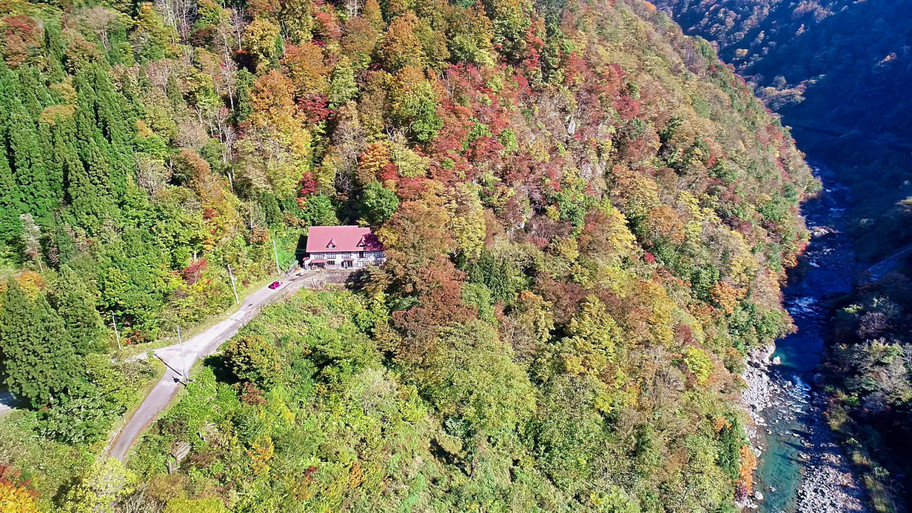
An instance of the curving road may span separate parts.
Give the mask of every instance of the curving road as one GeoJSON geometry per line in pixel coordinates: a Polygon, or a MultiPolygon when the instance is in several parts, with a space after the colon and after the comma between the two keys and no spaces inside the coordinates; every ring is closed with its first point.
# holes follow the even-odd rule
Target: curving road
{"type": "Polygon", "coordinates": [[[228,318],[183,343],[183,348],[178,344],[158,349],[153,352],[166,366],[165,374],[133,415],[117,434],[108,449],[108,455],[123,462],[133,444],[175,397],[180,388],[182,374],[191,368],[196,361],[212,354],[242,327],[255,317],[260,308],[307,285],[317,285],[316,273],[305,273],[287,279],[281,288],[274,290],[264,287],[254,292],[245,298],[240,309],[228,318]]]}

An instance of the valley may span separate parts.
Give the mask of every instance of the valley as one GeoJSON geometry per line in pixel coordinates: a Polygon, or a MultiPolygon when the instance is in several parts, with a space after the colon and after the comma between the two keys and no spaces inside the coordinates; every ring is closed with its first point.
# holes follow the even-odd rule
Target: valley
{"type": "MultiPolygon", "coordinates": [[[[869,59],[838,35],[850,17],[876,22],[897,6],[759,0],[756,7],[719,2],[474,0],[157,0],[149,2],[0,0],[0,399],[0,510],[21,513],[591,512],[595,513],[898,512],[903,463],[904,415],[912,411],[912,305],[905,252],[875,265],[862,283],[855,274],[908,244],[904,157],[902,101],[876,134],[863,128],[890,103],[884,77],[903,75],[908,48],[852,78],[843,65],[869,59]],[[853,125],[849,103],[832,112],[819,106],[819,92],[839,90],[832,78],[845,78],[854,99],[865,89],[882,91],[853,125]],[[789,54],[797,61],[779,77],[769,76],[789,54]],[[818,77],[821,61],[839,73],[818,77]],[[698,29],[716,42],[687,36],[698,29]]],[[[901,26],[869,47],[876,54],[904,37],[901,26]]]]}
{"type": "Polygon", "coordinates": [[[798,331],[777,341],[774,348],[753,353],[746,376],[749,386],[743,400],[756,424],[751,437],[760,451],[756,488],[763,493],[756,511],[774,513],[787,511],[836,513],[870,511],[862,477],[857,472],[825,418],[826,402],[820,387],[820,368],[827,338],[831,336],[829,322],[832,312],[828,302],[850,292],[857,269],[852,241],[846,235],[845,214],[850,202],[849,190],[838,182],[832,172],[824,167],[815,167],[815,172],[824,185],[820,195],[804,204],[802,210],[812,236],[807,249],[799,259],[799,265],[791,271],[785,293],[786,308],[794,320],[798,331]]]}

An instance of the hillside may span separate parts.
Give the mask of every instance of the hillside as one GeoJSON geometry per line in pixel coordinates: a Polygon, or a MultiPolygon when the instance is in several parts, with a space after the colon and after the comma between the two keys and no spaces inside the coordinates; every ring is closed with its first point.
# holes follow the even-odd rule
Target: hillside
{"type": "MultiPolygon", "coordinates": [[[[657,4],[685,26],[685,31],[714,41],[722,58],[750,80],[761,97],[783,115],[783,123],[794,126],[794,135],[809,158],[834,169],[840,181],[851,188],[849,233],[865,268],[910,244],[912,144],[909,138],[912,107],[904,87],[912,77],[912,57],[909,46],[912,30],[907,20],[912,10],[910,2],[789,1],[771,0],[704,2],[662,0],[657,4]]],[[[901,257],[895,267],[878,281],[863,276],[853,292],[838,302],[824,366],[830,406],[828,412],[830,424],[841,433],[854,460],[869,470],[864,479],[876,511],[898,511],[909,503],[910,480],[908,419],[910,406],[909,315],[912,304],[908,296],[909,262],[901,257]]]]}
{"type": "MultiPolygon", "coordinates": [[[[760,92],[773,106],[801,124],[813,125],[813,116],[834,133],[845,134],[857,144],[882,138],[883,149],[908,152],[909,106],[899,84],[910,76],[912,57],[907,44],[912,34],[912,29],[902,21],[912,13],[912,5],[907,2],[852,2],[844,0],[803,1],[769,0],[702,2],[686,0],[661,0],[657,5],[672,14],[689,33],[701,35],[718,45],[720,57],[760,87],[760,92]],[[854,101],[836,101],[840,96],[854,101]],[[849,131],[861,132],[853,136],[849,131]]],[[[839,156],[851,156],[847,150],[839,156]]]]}
{"type": "Polygon", "coordinates": [[[912,347],[909,342],[912,331],[912,297],[909,293],[910,263],[907,256],[899,261],[898,269],[887,273],[881,280],[862,285],[841,301],[832,323],[832,344],[828,352],[824,367],[829,398],[828,418],[831,425],[844,435],[855,460],[869,465],[872,469],[866,479],[866,484],[875,500],[876,512],[907,511],[910,500],[910,453],[910,413],[912,409],[912,383],[910,379],[912,347]]]}
{"type": "Polygon", "coordinates": [[[853,235],[861,258],[872,261],[912,241],[907,212],[894,205],[912,195],[909,170],[912,166],[912,143],[908,135],[912,129],[912,104],[904,87],[912,78],[912,27],[906,22],[912,13],[912,2],[856,2],[845,0],[726,0],[722,1],[660,0],[656,6],[672,14],[688,34],[702,36],[716,45],[721,58],[747,79],[768,105],[783,115],[785,124],[792,126],[800,148],[812,159],[836,168],[841,181],[851,186],[855,197],[853,235]]]}
{"type": "Polygon", "coordinates": [[[238,4],[206,1],[132,5],[5,3],[0,80],[0,236],[9,276],[0,303],[0,353],[4,380],[23,408],[0,419],[0,490],[47,511],[233,511],[731,511],[750,491],[753,460],[736,402],[745,352],[790,330],[778,286],[807,239],[797,204],[818,186],[787,133],[705,42],[691,40],[649,3],[601,1],[535,6],[520,0],[487,0],[482,3],[267,1],[238,4]],[[245,286],[269,277],[274,239],[288,265],[306,226],[340,223],[372,225],[386,247],[387,263],[350,279],[349,289],[303,294],[269,309],[196,374],[196,380],[151,431],[127,466],[97,459],[116,420],[134,404],[154,370],[115,346],[108,319],[113,317],[129,347],[151,347],[177,327],[204,321],[233,303],[227,264],[245,286]],[[170,474],[168,455],[179,441],[190,443],[189,456],[170,474]]]}

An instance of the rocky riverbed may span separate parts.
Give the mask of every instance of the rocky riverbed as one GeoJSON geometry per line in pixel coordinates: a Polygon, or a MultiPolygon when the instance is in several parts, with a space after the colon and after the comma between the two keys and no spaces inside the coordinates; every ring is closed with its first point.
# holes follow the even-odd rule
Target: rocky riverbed
{"type": "Polygon", "coordinates": [[[759,482],[754,497],[745,505],[745,509],[769,511],[796,511],[800,513],[823,513],[868,512],[864,490],[857,478],[845,453],[825,421],[823,400],[806,384],[781,380],[769,360],[770,350],[753,352],[743,376],[748,385],[742,396],[742,404],[753,422],[748,428],[748,433],[758,459],[762,460],[773,436],[794,438],[790,445],[795,448],[794,461],[800,468],[799,483],[794,492],[793,506],[787,509],[769,508],[765,501],[777,498],[777,494],[786,492],[769,483],[759,482]]]}
{"type": "Polygon", "coordinates": [[[749,355],[747,368],[743,375],[747,387],[742,396],[742,404],[753,422],[748,431],[759,462],[755,483],[755,493],[744,509],[767,513],[824,513],[867,512],[864,489],[845,453],[825,420],[823,400],[811,386],[828,336],[829,300],[851,290],[855,266],[854,247],[843,229],[845,208],[850,200],[847,189],[834,182],[826,169],[815,168],[825,187],[820,197],[806,203],[803,210],[811,235],[811,242],[798,267],[791,272],[784,300],[786,308],[793,318],[798,331],[778,341],[775,346],[756,350],[749,355]]]}

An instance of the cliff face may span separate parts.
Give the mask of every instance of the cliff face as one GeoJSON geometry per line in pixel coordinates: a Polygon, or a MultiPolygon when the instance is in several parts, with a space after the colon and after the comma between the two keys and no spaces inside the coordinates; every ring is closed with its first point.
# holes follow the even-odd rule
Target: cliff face
{"type": "MultiPolygon", "coordinates": [[[[14,3],[7,19],[0,97],[11,114],[0,118],[0,181],[11,192],[0,201],[8,261],[46,273],[47,281],[30,272],[5,294],[4,309],[45,301],[49,324],[79,298],[92,298],[90,310],[128,320],[127,335],[134,344],[223,307],[232,297],[221,270],[230,263],[243,280],[264,276],[274,238],[287,243],[308,225],[370,223],[386,247],[387,264],[352,280],[354,290],[302,295],[268,310],[199,375],[175,408],[156,424],[130,466],[148,484],[143,495],[120,491],[111,501],[224,505],[234,510],[392,510],[404,506],[442,510],[728,511],[750,488],[753,463],[736,402],[744,353],[790,329],[780,303],[779,282],[806,238],[797,203],[817,185],[790,138],[741,80],[720,63],[708,44],[690,39],[647,2],[583,2],[538,6],[511,0],[469,5],[429,1],[333,4],[298,0],[237,5],[208,2],[80,7],[14,3]],[[176,475],[162,475],[171,445],[189,440],[192,454],[176,475]]],[[[50,409],[11,373],[11,388],[36,404],[19,430],[37,429],[52,446],[93,447],[130,399],[101,393],[112,381],[99,373],[74,384],[47,388],[56,399],[50,409]],[[99,410],[84,424],[59,421],[99,410]]],[[[64,322],[76,361],[96,359],[105,344],[82,344],[87,334],[64,322]]],[[[64,500],[45,478],[42,501],[84,502],[94,466],[64,500]]],[[[7,315],[0,349],[12,348],[17,316],[7,315]]],[[[25,447],[9,462],[35,472],[25,447]]],[[[110,373],[128,375],[117,363],[110,373]]]]}

